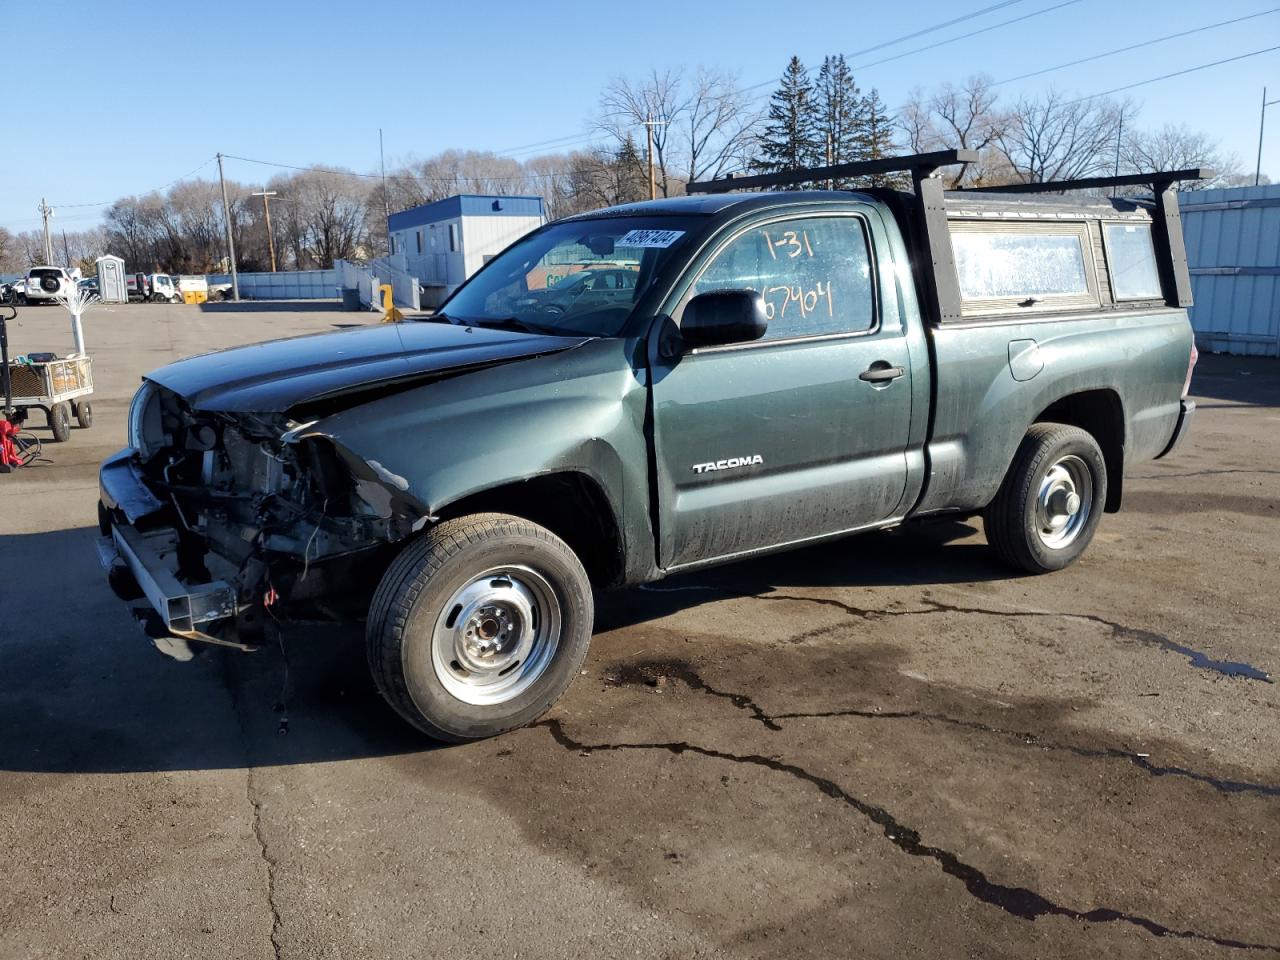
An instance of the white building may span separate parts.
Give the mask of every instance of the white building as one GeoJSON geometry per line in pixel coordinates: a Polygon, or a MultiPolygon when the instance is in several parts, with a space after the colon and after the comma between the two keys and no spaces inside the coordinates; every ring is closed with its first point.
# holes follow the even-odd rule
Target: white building
{"type": "Polygon", "coordinates": [[[407,271],[427,287],[443,288],[445,297],[496,254],[516,240],[545,223],[545,207],[542,197],[530,196],[458,195],[389,215],[388,224],[392,257],[404,259],[407,271]]]}

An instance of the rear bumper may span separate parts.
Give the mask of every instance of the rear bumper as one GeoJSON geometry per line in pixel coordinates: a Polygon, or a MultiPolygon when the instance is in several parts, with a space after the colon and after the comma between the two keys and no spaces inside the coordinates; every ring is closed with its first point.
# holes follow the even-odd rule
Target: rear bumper
{"type": "Polygon", "coordinates": [[[1184,398],[1181,402],[1181,407],[1174,431],[1168,444],[1155,459],[1159,459],[1168,455],[1181,443],[1189,429],[1191,421],[1196,409],[1195,401],[1184,398]]]}

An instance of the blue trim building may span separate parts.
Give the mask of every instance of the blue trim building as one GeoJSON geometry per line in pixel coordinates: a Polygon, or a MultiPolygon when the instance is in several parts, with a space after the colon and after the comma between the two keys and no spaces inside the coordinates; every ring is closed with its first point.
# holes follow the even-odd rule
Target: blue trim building
{"type": "Polygon", "coordinates": [[[392,258],[403,258],[404,269],[427,287],[444,288],[442,295],[446,296],[502,249],[545,222],[545,205],[542,197],[462,194],[391,214],[388,223],[392,258]]]}

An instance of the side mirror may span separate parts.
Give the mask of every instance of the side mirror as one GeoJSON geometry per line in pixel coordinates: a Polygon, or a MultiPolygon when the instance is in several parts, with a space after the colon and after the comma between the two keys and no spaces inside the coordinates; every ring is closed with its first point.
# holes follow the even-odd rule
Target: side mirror
{"type": "Polygon", "coordinates": [[[680,326],[681,336],[688,347],[712,346],[754,341],[763,337],[767,329],[764,300],[760,294],[746,289],[710,291],[696,296],[685,307],[680,326]]]}

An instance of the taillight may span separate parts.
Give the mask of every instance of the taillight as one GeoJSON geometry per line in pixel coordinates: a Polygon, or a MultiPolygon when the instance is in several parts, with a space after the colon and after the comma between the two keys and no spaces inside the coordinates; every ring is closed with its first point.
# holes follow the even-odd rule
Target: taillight
{"type": "Polygon", "coordinates": [[[1187,372],[1182,393],[1181,395],[1183,399],[1187,398],[1189,394],[1194,369],[1198,360],[1198,350],[1193,342],[1191,349],[1187,372]]]}

